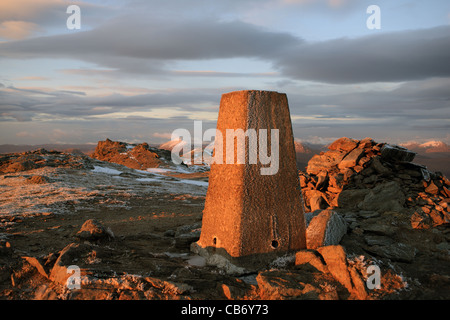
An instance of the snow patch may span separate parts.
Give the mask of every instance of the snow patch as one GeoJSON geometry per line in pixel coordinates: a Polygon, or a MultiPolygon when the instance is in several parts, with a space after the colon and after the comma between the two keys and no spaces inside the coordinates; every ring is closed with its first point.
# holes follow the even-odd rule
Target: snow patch
{"type": "Polygon", "coordinates": [[[420,143],[420,147],[426,148],[431,147],[443,147],[447,146],[441,141],[428,141],[428,142],[421,144],[420,143]]]}
{"type": "Polygon", "coordinates": [[[209,183],[205,181],[192,180],[182,179],[183,180],[175,181],[170,181],[168,182],[179,183],[192,184],[194,185],[208,187],[209,183]]]}
{"type": "Polygon", "coordinates": [[[208,182],[196,180],[181,179],[177,180],[163,180],[159,178],[138,178],[135,180],[142,182],[160,182],[169,183],[186,184],[190,184],[203,187],[208,187],[208,182]]]}
{"type": "Polygon", "coordinates": [[[146,171],[152,173],[158,173],[171,172],[174,170],[162,168],[147,168],[146,171]]]}
{"type": "Polygon", "coordinates": [[[161,179],[155,178],[137,178],[136,181],[147,182],[161,182],[161,179]]]}
{"type": "Polygon", "coordinates": [[[122,173],[121,171],[110,168],[97,166],[94,166],[94,169],[90,171],[93,172],[98,173],[102,173],[114,175],[118,175],[122,173]]]}

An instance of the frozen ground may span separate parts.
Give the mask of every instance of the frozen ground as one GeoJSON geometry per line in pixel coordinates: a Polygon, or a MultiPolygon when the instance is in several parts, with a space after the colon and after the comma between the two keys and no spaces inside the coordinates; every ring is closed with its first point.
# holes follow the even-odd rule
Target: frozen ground
{"type": "Polygon", "coordinates": [[[97,161],[93,169],[74,169],[47,167],[21,172],[5,174],[0,176],[0,217],[11,216],[29,216],[47,214],[68,214],[83,210],[94,209],[99,204],[112,208],[117,207],[130,208],[130,201],[136,198],[158,197],[158,195],[171,194],[179,195],[186,194],[193,196],[205,196],[208,185],[207,177],[197,175],[198,168],[192,169],[184,167],[177,169],[151,169],[147,171],[130,169],[124,166],[106,162],[97,161]],[[34,176],[44,176],[48,182],[40,184],[33,183],[30,178],[34,176]],[[180,174],[184,177],[182,178],[173,177],[180,174]]]}

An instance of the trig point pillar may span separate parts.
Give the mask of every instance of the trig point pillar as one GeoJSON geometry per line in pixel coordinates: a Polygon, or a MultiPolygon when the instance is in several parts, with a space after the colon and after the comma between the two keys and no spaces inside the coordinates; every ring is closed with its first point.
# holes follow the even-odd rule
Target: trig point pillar
{"type": "Polygon", "coordinates": [[[268,265],[275,257],[306,248],[304,215],[297,168],[292,128],[288,103],[286,95],[275,92],[261,91],[237,91],[222,95],[217,125],[214,158],[215,163],[211,165],[208,188],[203,216],[201,235],[199,241],[191,245],[192,250],[207,258],[216,255],[224,257],[234,265],[251,269],[256,266],[268,265]]]}

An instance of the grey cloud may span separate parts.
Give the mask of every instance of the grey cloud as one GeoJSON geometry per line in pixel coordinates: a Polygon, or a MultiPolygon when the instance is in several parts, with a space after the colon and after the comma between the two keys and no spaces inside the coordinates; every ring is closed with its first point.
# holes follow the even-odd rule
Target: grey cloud
{"type": "MultiPolygon", "coordinates": [[[[112,74],[125,73],[155,75],[167,77],[184,75],[170,70],[174,61],[240,58],[260,59],[272,62],[276,70],[280,71],[281,76],[291,79],[299,79],[338,84],[372,82],[396,82],[450,76],[450,25],[428,29],[385,33],[351,39],[344,38],[318,42],[307,42],[286,32],[273,32],[242,21],[220,21],[209,18],[200,20],[167,18],[133,13],[117,17],[91,30],[66,34],[0,43],[0,56],[19,59],[36,58],[61,58],[81,60],[112,69],[112,74]]],[[[217,73],[210,76],[227,76],[227,73],[217,73]]],[[[237,72],[234,76],[240,76],[237,72]]]]}
{"type": "Polygon", "coordinates": [[[42,37],[0,44],[0,56],[15,58],[37,58],[41,57],[70,58],[92,62],[105,66],[131,72],[161,72],[165,62],[172,60],[190,60],[213,59],[241,57],[272,59],[278,56],[286,48],[298,43],[299,39],[286,33],[271,32],[247,23],[237,21],[231,22],[218,22],[211,19],[183,21],[173,21],[133,15],[117,18],[93,30],[71,34],[42,37]]]}
{"type": "Polygon", "coordinates": [[[182,107],[184,111],[195,111],[196,107],[189,106],[191,104],[202,103],[206,102],[211,103],[219,103],[220,96],[216,95],[214,90],[210,92],[201,90],[184,91],[162,93],[142,94],[131,96],[126,96],[119,94],[113,94],[101,97],[94,97],[86,96],[84,92],[73,91],[50,91],[48,92],[35,89],[23,89],[12,87],[5,89],[0,89],[0,113],[3,117],[10,118],[14,118],[18,121],[27,121],[39,115],[46,115],[57,118],[72,117],[84,118],[95,115],[107,115],[114,112],[137,111],[150,111],[152,108],[159,107],[171,108],[176,107],[182,107]]]}
{"type": "Polygon", "coordinates": [[[337,84],[390,81],[391,82],[450,76],[450,26],[444,26],[421,30],[413,30],[391,33],[385,33],[352,39],[344,38],[315,43],[302,43],[277,61],[276,65],[280,68],[284,75],[297,79],[304,79],[337,84]]]}
{"type": "MultiPolygon", "coordinates": [[[[301,120],[302,124],[312,123],[316,124],[334,122],[338,125],[345,123],[342,119],[357,119],[363,122],[378,121],[389,121],[404,126],[409,123],[413,124],[419,121],[434,121],[434,123],[446,121],[450,118],[450,94],[447,89],[450,83],[450,78],[432,78],[432,79],[408,82],[393,90],[368,91],[326,95],[320,94],[313,95],[299,89],[294,88],[287,91],[292,115],[305,117],[311,120],[301,120]]],[[[220,97],[223,92],[234,90],[238,88],[197,89],[139,94],[130,96],[118,94],[113,94],[105,96],[88,96],[79,91],[43,91],[36,89],[24,89],[10,87],[0,89],[0,112],[8,119],[12,117],[20,121],[29,120],[36,116],[43,114],[58,118],[72,117],[85,118],[96,115],[107,115],[111,113],[133,111],[149,111],[155,108],[177,108],[187,112],[206,111],[196,105],[200,103],[208,103],[215,107],[219,105],[220,97]]],[[[178,116],[175,109],[171,120],[176,121],[178,116]]],[[[134,117],[126,120],[145,120],[142,118],[134,117]]],[[[207,111],[218,111],[214,108],[207,111]]]]}
{"type": "MultiPolygon", "coordinates": [[[[418,121],[430,121],[436,124],[450,120],[450,92],[446,89],[450,83],[450,78],[433,78],[426,80],[406,82],[396,89],[389,91],[376,91],[356,92],[327,95],[307,95],[307,92],[292,92],[288,94],[291,111],[293,115],[316,118],[313,120],[306,120],[318,123],[333,121],[333,119],[359,119],[360,123],[368,122],[379,123],[387,121],[402,126],[412,125],[418,121]]],[[[336,124],[341,125],[345,123],[337,120],[336,124]]]]}
{"type": "Polygon", "coordinates": [[[258,78],[265,78],[275,76],[279,76],[279,74],[275,73],[250,73],[228,72],[223,72],[203,71],[173,71],[169,73],[176,76],[202,77],[232,77],[237,78],[241,77],[258,78]]]}
{"type": "Polygon", "coordinates": [[[408,100],[415,99],[419,100],[422,99],[438,101],[445,102],[441,105],[447,106],[449,102],[450,98],[450,78],[431,78],[431,79],[416,81],[411,81],[402,85],[402,86],[395,90],[394,91],[395,95],[403,98],[408,100]]]}
{"type": "Polygon", "coordinates": [[[69,5],[78,5],[81,10],[83,24],[91,26],[104,22],[107,18],[116,15],[120,12],[119,7],[110,5],[110,6],[90,3],[83,1],[74,1],[70,2],[66,1],[42,0],[21,0],[19,1],[4,1],[0,2],[0,22],[11,21],[22,21],[32,23],[44,28],[53,27],[60,27],[62,31],[66,31],[66,21],[70,14],[66,12],[69,5]]]}

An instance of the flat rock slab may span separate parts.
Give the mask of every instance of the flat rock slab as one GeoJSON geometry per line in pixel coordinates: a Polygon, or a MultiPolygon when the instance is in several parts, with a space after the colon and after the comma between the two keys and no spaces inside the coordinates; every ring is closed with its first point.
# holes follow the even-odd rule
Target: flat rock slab
{"type": "Polygon", "coordinates": [[[409,150],[405,148],[397,146],[394,146],[386,144],[381,150],[381,158],[384,160],[396,162],[401,162],[399,161],[407,162],[411,162],[414,158],[416,154],[416,153],[409,150]]]}
{"type": "Polygon", "coordinates": [[[338,244],[347,231],[347,224],[343,217],[336,212],[331,210],[318,210],[312,213],[308,213],[307,215],[312,215],[306,231],[307,247],[309,249],[315,249],[319,247],[338,244]]]}

